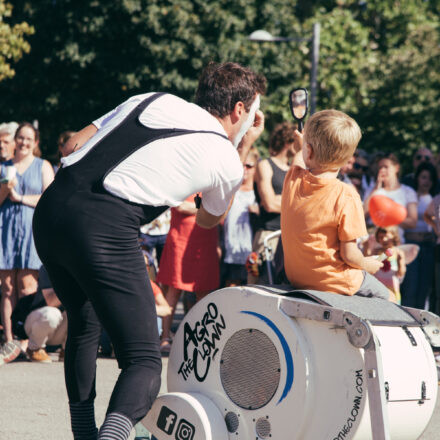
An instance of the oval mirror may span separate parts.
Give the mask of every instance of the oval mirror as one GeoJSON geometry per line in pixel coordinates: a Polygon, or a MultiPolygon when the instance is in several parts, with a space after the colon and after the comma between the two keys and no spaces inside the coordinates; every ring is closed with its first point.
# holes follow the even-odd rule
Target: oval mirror
{"type": "Polygon", "coordinates": [[[290,96],[290,106],[293,118],[298,122],[298,128],[301,133],[303,126],[303,121],[307,113],[308,107],[308,94],[306,88],[298,88],[291,91],[290,96]]]}

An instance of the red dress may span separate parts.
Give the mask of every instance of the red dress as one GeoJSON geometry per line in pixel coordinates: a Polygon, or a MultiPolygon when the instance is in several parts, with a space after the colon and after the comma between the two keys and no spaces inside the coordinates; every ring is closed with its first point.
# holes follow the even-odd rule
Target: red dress
{"type": "MultiPolygon", "coordinates": [[[[217,228],[205,229],[198,226],[195,221],[195,215],[184,215],[172,207],[170,228],[161,258],[156,282],[172,286],[178,289],[193,292],[213,291],[219,287],[219,260],[217,252],[218,234],[217,228]]],[[[193,195],[186,200],[193,200],[193,195]]]]}

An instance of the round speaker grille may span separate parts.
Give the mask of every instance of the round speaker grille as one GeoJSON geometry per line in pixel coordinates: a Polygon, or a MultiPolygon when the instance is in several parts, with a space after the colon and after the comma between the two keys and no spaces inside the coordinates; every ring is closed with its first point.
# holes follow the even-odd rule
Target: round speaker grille
{"type": "Polygon", "coordinates": [[[229,398],[239,407],[253,410],[265,406],[272,398],[278,387],[280,379],[280,361],[276,347],[265,333],[255,329],[242,329],[233,334],[231,338],[226,342],[222,353],[220,365],[220,376],[223,387],[229,398]]]}
{"type": "Polygon", "coordinates": [[[225,417],[225,421],[227,428],[230,433],[232,433],[236,432],[239,426],[239,419],[237,415],[233,412],[228,412],[225,417]]]}
{"type": "Polygon", "coordinates": [[[266,418],[259,418],[256,423],[256,432],[259,437],[265,439],[263,438],[268,438],[271,432],[271,426],[269,420],[266,418]]]}

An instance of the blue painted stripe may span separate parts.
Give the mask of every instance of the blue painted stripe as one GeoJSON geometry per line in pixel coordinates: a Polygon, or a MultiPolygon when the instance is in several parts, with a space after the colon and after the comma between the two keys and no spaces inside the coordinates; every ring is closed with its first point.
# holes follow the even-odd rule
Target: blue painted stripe
{"type": "Polygon", "coordinates": [[[281,397],[277,404],[278,405],[287,395],[290,391],[292,387],[294,378],[294,366],[292,354],[290,350],[289,346],[285,338],[281,332],[275,324],[269,319],[263,315],[255,312],[249,311],[242,311],[239,313],[242,313],[254,316],[258,318],[267,324],[275,333],[279,339],[284,352],[286,362],[287,370],[286,383],[281,397]]]}

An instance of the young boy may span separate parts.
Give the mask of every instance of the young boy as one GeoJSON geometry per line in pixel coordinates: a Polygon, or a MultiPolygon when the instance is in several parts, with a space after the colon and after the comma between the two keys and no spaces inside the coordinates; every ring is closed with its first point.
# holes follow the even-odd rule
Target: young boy
{"type": "Polygon", "coordinates": [[[354,120],[342,112],[334,110],[325,110],[315,114],[305,123],[304,136],[296,130],[295,148],[298,152],[301,148],[306,169],[293,165],[286,176],[282,193],[281,214],[281,227],[286,275],[295,288],[320,290],[349,295],[373,296],[385,299],[389,298],[388,289],[372,275],[384,265],[375,257],[364,257],[355,240],[367,234],[363,210],[361,200],[354,187],[346,184],[337,179],[339,168],[346,163],[353,154],[361,137],[360,128],[354,120]]]}

